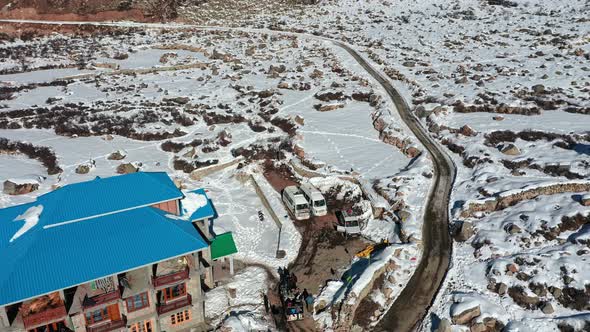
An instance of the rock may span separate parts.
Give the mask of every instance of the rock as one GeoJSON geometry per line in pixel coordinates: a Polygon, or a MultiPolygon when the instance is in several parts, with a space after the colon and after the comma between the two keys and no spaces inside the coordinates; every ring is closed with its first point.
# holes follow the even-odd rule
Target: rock
{"type": "Polygon", "coordinates": [[[4,181],[3,188],[3,193],[10,195],[20,195],[30,193],[39,189],[39,182],[35,180],[21,180],[9,179],[4,181]]]}
{"type": "Polygon", "coordinates": [[[505,295],[508,289],[508,286],[504,283],[498,283],[496,287],[497,293],[502,296],[505,295]]]}
{"type": "Polygon", "coordinates": [[[532,283],[530,284],[529,285],[529,289],[535,294],[540,297],[543,297],[547,295],[547,289],[545,285],[543,284],[536,283],[532,283]]]}
{"type": "Polygon", "coordinates": [[[75,171],[78,174],[86,174],[90,172],[91,166],[87,164],[80,164],[82,165],[78,165],[75,171]]]}
{"type": "Polygon", "coordinates": [[[124,60],[128,58],[129,57],[128,53],[116,53],[113,57],[113,59],[120,60],[124,60]]]}
{"type": "Polygon", "coordinates": [[[538,297],[534,296],[530,296],[526,294],[525,290],[520,286],[514,286],[509,288],[508,292],[509,296],[513,299],[515,303],[522,307],[526,309],[533,310],[537,308],[540,301],[538,297]]]}
{"type": "Polygon", "coordinates": [[[547,315],[554,313],[554,309],[552,304],[550,302],[546,302],[541,307],[541,311],[545,314],[549,314],[547,315]]]}
{"type": "Polygon", "coordinates": [[[341,101],[349,98],[348,96],[344,95],[344,93],[340,91],[336,92],[330,91],[326,91],[324,92],[319,92],[314,95],[315,98],[325,102],[334,101],[336,100],[341,101]]]}
{"type": "Polygon", "coordinates": [[[500,147],[500,151],[504,154],[509,155],[518,155],[521,153],[519,149],[514,144],[510,143],[506,144],[505,144],[500,147]]]}
{"type": "Polygon", "coordinates": [[[320,111],[321,112],[326,112],[335,110],[341,108],[345,107],[344,106],[343,104],[329,104],[327,105],[315,105],[316,110],[320,111]]]}
{"type": "Polygon", "coordinates": [[[110,134],[108,134],[104,136],[103,139],[107,141],[110,141],[114,139],[114,137],[110,134]]]}
{"type": "Polygon", "coordinates": [[[280,82],[277,87],[280,89],[289,89],[290,87],[288,82],[280,82]]]}
{"type": "Polygon", "coordinates": [[[465,76],[462,77],[462,78],[455,80],[455,83],[458,84],[464,84],[468,83],[468,78],[465,76]]]}
{"type": "Polygon", "coordinates": [[[384,296],[388,299],[392,298],[393,294],[393,289],[388,287],[383,290],[383,292],[384,296]]]}
{"type": "Polygon", "coordinates": [[[123,151],[121,149],[110,154],[108,157],[109,160],[121,160],[125,158],[126,157],[126,153],[123,151]]]}
{"type": "Polygon", "coordinates": [[[464,125],[459,129],[459,133],[463,135],[464,136],[474,136],[478,133],[476,131],[472,129],[469,125],[464,125]]]}
{"type": "Polygon", "coordinates": [[[533,92],[536,94],[541,94],[545,92],[545,88],[544,85],[540,84],[537,84],[532,87],[533,92]]]}
{"type": "Polygon", "coordinates": [[[584,195],[583,195],[580,201],[580,203],[584,206],[590,206],[590,194],[586,194],[584,195]]]}
{"type": "Polygon", "coordinates": [[[180,97],[176,97],[164,98],[163,101],[166,102],[170,102],[176,104],[182,105],[187,104],[190,100],[190,98],[188,97],[182,97],[178,96],[180,97]]]}
{"type": "Polygon", "coordinates": [[[508,233],[512,234],[521,233],[522,231],[520,227],[514,224],[510,224],[506,229],[508,233]]]}
{"type": "Polygon", "coordinates": [[[518,265],[517,265],[513,263],[509,264],[507,264],[506,267],[507,271],[511,272],[512,273],[517,273],[519,270],[518,265]]]}
{"type": "Polygon", "coordinates": [[[452,332],[451,323],[447,318],[443,318],[445,319],[440,320],[439,324],[435,331],[436,332],[452,332]]]}
{"type": "Polygon", "coordinates": [[[310,78],[314,79],[323,77],[323,72],[321,70],[315,69],[314,70],[310,75],[310,78]]]}
{"type": "Polygon", "coordinates": [[[474,235],[475,232],[473,226],[470,222],[464,221],[461,225],[459,231],[456,236],[456,240],[460,242],[464,242],[474,235]]]}
{"type": "Polygon", "coordinates": [[[451,317],[452,318],[452,322],[453,324],[462,325],[467,325],[472,319],[477,317],[481,315],[480,305],[477,305],[477,306],[463,311],[460,313],[451,317]]]}
{"type": "Polygon", "coordinates": [[[416,63],[413,61],[406,61],[401,64],[405,67],[415,67],[416,63]]]}
{"type": "Polygon", "coordinates": [[[555,299],[560,298],[562,295],[562,290],[559,288],[551,286],[549,289],[550,293],[552,294],[555,299]]]}
{"type": "Polygon", "coordinates": [[[479,322],[474,324],[470,327],[470,332],[483,332],[488,331],[488,330],[487,326],[483,323],[479,322]]]}
{"type": "Polygon", "coordinates": [[[262,90],[257,93],[260,98],[263,99],[270,97],[275,94],[274,93],[272,90],[262,90]]]}
{"type": "Polygon", "coordinates": [[[195,158],[197,154],[195,147],[190,148],[187,152],[183,154],[183,157],[190,158],[195,158]]]}
{"type": "Polygon", "coordinates": [[[492,119],[496,121],[500,121],[504,120],[504,117],[502,116],[493,116],[492,119]]]}
{"type": "Polygon", "coordinates": [[[169,62],[171,58],[172,59],[175,59],[179,56],[175,53],[169,52],[164,54],[160,57],[159,62],[164,64],[169,62]]]}
{"type": "Polygon", "coordinates": [[[298,124],[302,126],[304,125],[304,118],[302,116],[298,115],[296,115],[294,119],[294,121],[298,124]]]}
{"type": "Polygon", "coordinates": [[[131,163],[123,163],[125,164],[121,164],[117,167],[116,172],[119,174],[126,174],[138,172],[139,168],[134,165],[131,163]]]}

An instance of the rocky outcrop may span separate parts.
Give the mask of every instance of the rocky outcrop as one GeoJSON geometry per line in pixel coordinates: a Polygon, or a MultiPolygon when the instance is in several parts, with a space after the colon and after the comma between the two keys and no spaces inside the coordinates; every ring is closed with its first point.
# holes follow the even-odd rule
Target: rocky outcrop
{"type": "Polygon", "coordinates": [[[131,163],[123,163],[125,164],[121,164],[117,167],[116,172],[119,174],[125,174],[134,173],[139,171],[139,168],[133,164],[131,163]]]}
{"type": "Polygon", "coordinates": [[[126,157],[126,153],[121,150],[119,150],[110,154],[108,157],[109,160],[121,160],[125,158],[126,157]]]}
{"type": "Polygon", "coordinates": [[[20,195],[30,193],[39,189],[39,182],[32,180],[15,180],[9,179],[4,182],[3,186],[3,190],[5,194],[12,195],[20,195]]]}
{"type": "Polygon", "coordinates": [[[471,321],[473,319],[480,316],[481,314],[480,306],[478,304],[477,306],[464,310],[459,313],[454,315],[451,317],[453,324],[460,325],[468,325],[471,321]]]}
{"type": "Polygon", "coordinates": [[[514,205],[522,201],[533,199],[541,195],[551,195],[565,193],[586,192],[590,191],[590,182],[567,182],[529,188],[524,188],[518,191],[510,191],[503,193],[496,194],[494,198],[488,200],[469,203],[463,210],[461,213],[461,217],[465,218],[470,217],[479,212],[489,212],[501,210],[514,205]]]}
{"type": "Polygon", "coordinates": [[[473,226],[470,222],[464,221],[461,225],[455,237],[456,240],[460,242],[464,242],[466,241],[473,236],[475,232],[473,226]]]}
{"type": "Polygon", "coordinates": [[[500,147],[500,152],[504,153],[503,154],[515,156],[515,155],[519,155],[521,153],[519,148],[515,145],[511,143],[507,144],[505,144],[501,146],[500,147]]]}

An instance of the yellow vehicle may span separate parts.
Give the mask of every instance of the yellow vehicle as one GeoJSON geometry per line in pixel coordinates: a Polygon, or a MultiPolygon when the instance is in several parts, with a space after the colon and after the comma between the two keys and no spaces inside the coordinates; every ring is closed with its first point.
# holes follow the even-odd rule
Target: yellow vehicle
{"type": "Polygon", "coordinates": [[[380,250],[390,245],[390,242],[387,240],[383,240],[379,243],[370,245],[365,248],[357,253],[356,257],[369,259],[370,258],[372,253],[377,250],[380,250]]]}

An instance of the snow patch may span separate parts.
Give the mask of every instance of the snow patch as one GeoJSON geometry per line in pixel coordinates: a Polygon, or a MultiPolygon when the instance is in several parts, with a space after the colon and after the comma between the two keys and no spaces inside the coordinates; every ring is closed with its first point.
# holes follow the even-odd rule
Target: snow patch
{"type": "Polygon", "coordinates": [[[43,205],[36,205],[38,206],[33,206],[27,209],[23,214],[16,217],[13,221],[18,221],[22,220],[26,223],[16,232],[10,240],[12,242],[17,239],[28,231],[35,226],[38,222],[41,214],[43,210],[43,205]]]}

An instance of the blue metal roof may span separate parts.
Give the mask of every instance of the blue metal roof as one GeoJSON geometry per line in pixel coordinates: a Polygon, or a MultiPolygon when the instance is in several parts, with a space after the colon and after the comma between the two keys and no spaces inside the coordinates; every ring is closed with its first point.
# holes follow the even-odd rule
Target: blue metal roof
{"type": "Polygon", "coordinates": [[[68,185],[39,197],[38,201],[64,202],[64,204],[53,204],[45,211],[44,226],[74,221],[135,207],[146,206],[165,201],[182,198],[183,194],[174,184],[167,174],[162,172],[153,173],[143,172],[138,172],[124,175],[102,178],[98,177],[90,181],[68,185]]]}
{"type": "Polygon", "coordinates": [[[148,206],[152,203],[182,196],[179,190],[169,185],[172,181],[164,178],[165,174],[134,173],[127,175],[95,180],[66,186],[51,193],[38,197],[37,201],[0,210],[0,306],[6,305],[44,294],[136,268],[206,248],[208,244],[189,221],[172,216],[161,210],[148,206]],[[38,224],[13,241],[9,241],[25,222],[13,220],[31,207],[43,205],[38,224]],[[62,223],[73,218],[82,219],[76,222],[62,223]],[[73,213],[62,207],[72,206],[73,213]],[[93,199],[98,199],[97,207],[93,206],[93,199]],[[99,194],[110,196],[104,199],[99,194]]]}
{"type": "Polygon", "coordinates": [[[189,192],[204,195],[207,199],[207,204],[199,208],[191,214],[189,220],[194,221],[201,220],[207,218],[217,218],[217,213],[212,201],[211,200],[204,189],[200,188],[189,192]]]}

